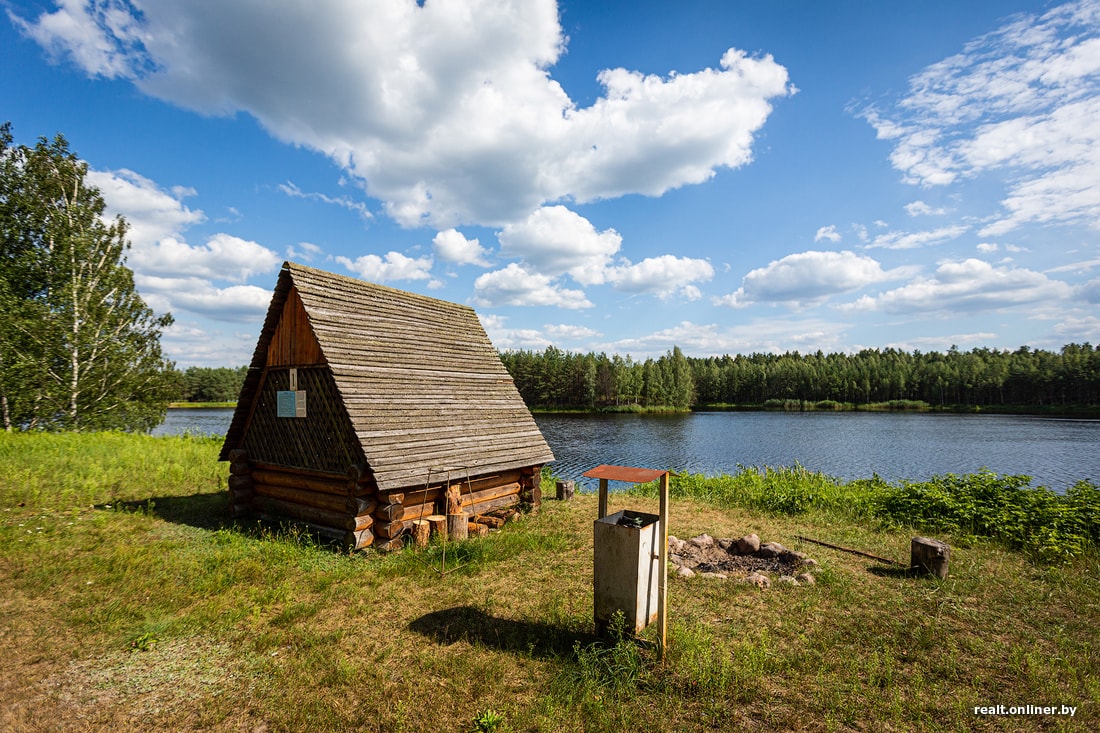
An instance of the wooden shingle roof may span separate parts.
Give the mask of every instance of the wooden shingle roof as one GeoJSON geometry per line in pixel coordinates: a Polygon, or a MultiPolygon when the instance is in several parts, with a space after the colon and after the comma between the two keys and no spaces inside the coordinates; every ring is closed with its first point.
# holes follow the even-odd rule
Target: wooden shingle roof
{"type": "Polygon", "coordinates": [[[440,470],[468,470],[473,475],[552,462],[553,455],[474,312],[469,307],[382,286],[292,263],[284,263],[222,453],[222,460],[243,441],[251,404],[257,394],[269,347],[292,289],[299,298],[352,428],[380,491],[424,484],[430,468],[438,479],[440,470]]]}

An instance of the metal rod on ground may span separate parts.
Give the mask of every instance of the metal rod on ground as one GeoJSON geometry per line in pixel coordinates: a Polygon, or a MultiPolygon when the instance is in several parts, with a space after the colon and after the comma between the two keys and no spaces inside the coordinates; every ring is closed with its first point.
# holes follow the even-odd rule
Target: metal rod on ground
{"type": "Polygon", "coordinates": [[[802,541],[808,542],[849,553],[869,558],[888,564],[901,566],[904,564],[893,560],[857,550],[836,545],[824,542],[801,536],[796,535],[795,539],[802,541]]]}

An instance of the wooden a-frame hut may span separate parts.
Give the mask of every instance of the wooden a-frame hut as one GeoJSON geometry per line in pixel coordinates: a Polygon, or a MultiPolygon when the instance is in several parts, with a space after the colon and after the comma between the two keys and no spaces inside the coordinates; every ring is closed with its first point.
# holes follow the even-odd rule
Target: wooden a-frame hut
{"type": "Polygon", "coordinates": [[[540,502],[540,469],[554,457],[472,308],[402,291],[288,262],[283,265],[220,457],[230,462],[230,509],[232,516],[304,523],[317,532],[352,547],[397,548],[415,520],[445,512],[446,491],[471,516],[514,505],[537,506],[540,502]]]}

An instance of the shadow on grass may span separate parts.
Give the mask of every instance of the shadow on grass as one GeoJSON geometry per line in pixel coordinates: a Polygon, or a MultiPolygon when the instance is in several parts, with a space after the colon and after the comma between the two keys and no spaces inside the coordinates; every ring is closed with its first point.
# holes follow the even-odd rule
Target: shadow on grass
{"type": "Polygon", "coordinates": [[[544,658],[570,656],[578,641],[583,647],[594,643],[600,639],[592,633],[576,631],[560,625],[539,622],[521,621],[493,616],[473,606],[460,606],[431,612],[416,619],[409,624],[409,629],[426,637],[441,645],[447,645],[462,641],[499,650],[544,658]]]}
{"type": "MultiPolygon", "coordinates": [[[[145,513],[171,523],[182,524],[202,529],[220,529],[233,525],[228,516],[227,497],[224,491],[216,493],[199,493],[186,496],[164,496],[134,501],[118,502],[114,507],[125,511],[145,513]]],[[[106,509],[108,505],[103,505],[96,508],[106,509]]]]}

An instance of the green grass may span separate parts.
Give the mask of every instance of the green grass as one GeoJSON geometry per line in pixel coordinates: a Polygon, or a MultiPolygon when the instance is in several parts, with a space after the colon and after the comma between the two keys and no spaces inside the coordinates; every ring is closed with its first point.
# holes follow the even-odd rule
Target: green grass
{"type": "MultiPolygon", "coordinates": [[[[1100,727],[1100,557],[1094,539],[1053,558],[1010,541],[1022,530],[985,530],[1056,510],[1082,527],[1095,509],[1095,488],[1056,502],[1006,478],[987,473],[914,484],[844,483],[799,469],[745,470],[730,478],[679,477],[674,481],[670,529],[675,536],[756,534],[810,554],[821,564],[816,586],[765,590],[705,578],[669,579],[669,654],[663,666],[657,661],[652,632],[600,641],[592,635],[591,547],[595,497],[553,502],[485,539],[448,545],[444,575],[441,546],[384,556],[335,552],[300,531],[226,522],[225,465],[216,463],[219,440],[113,434],[69,435],[0,435],[0,588],[0,730],[429,731],[630,731],[777,730],[812,731],[1091,731],[1100,727]],[[864,558],[797,541],[801,535],[904,561],[917,526],[953,544],[948,579],[915,578],[864,558]],[[1074,705],[1076,716],[976,717],[973,706],[1074,705]]],[[[651,486],[611,496],[611,508],[657,509],[651,486]]]]}

